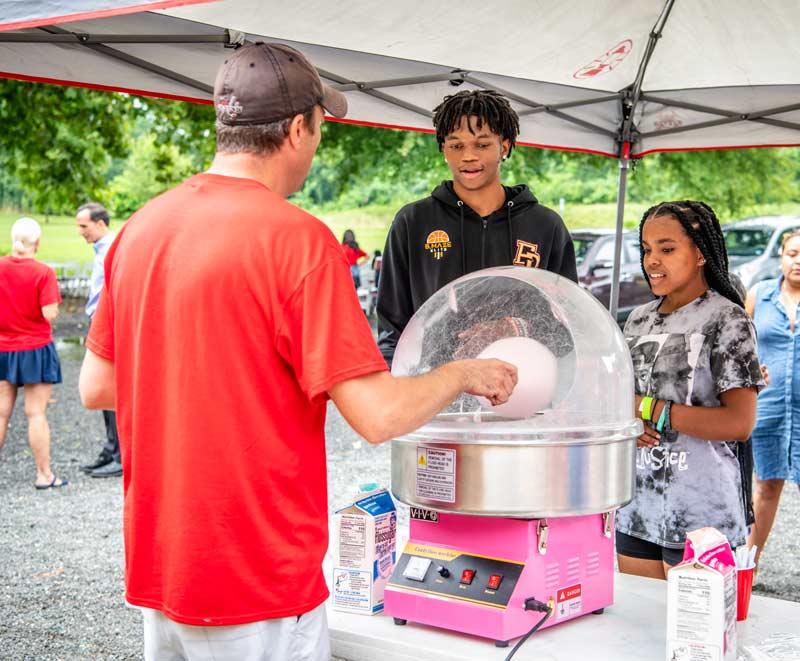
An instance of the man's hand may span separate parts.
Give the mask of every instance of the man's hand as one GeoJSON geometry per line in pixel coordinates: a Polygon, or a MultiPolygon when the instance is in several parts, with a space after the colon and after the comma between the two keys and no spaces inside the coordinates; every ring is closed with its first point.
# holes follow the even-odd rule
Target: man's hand
{"type": "Polygon", "coordinates": [[[462,371],[462,390],[473,395],[485,397],[494,406],[507,402],[518,381],[517,369],[514,365],[495,359],[472,359],[459,361],[455,363],[462,371]]]}
{"type": "Polygon", "coordinates": [[[339,410],[350,425],[368,442],[377,444],[403,435],[420,427],[447,406],[462,392],[485,397],[494,405],[501,404],[507,401],[517,382],[517,368],[510,364],[496,359],[472,359],[447,363],[419,376],[405,377],[394,377],[385,371],[375,372],[336,383],[328,392],[339,410]]]}
{"type": "Polygon", "coordinates": [[[768,370],[767,365],[763,364],[760,367],[761,373],[767,387],[768,386],[770,385],[770,378],[768,370]]]}
{"type": "Polygon", "coordinates": [[[507,317],[477,324],[457,335],[462,343],[452,356],[456,360],[467,358],[473,358],[495,341],[508,337],[523,336],[525,321],[507,317]]]}

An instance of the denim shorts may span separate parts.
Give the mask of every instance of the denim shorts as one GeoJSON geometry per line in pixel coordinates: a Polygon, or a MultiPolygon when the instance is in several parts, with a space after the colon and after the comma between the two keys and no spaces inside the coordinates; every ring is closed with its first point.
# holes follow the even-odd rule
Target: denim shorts
{"type": "Polygon", "coordinates": [[[684,548],[676,549],[663,547],[651,542],[647,541],[616,531],[615,535],[616,539],[616,550],[619,555],[640,559],[653,560],[661,561],[672,567],[682,561],[684,553],[684,548]]]}
{"type": "Polygon", "coordinates": [[[48,345],[34,349],[17,351],[0,351],[0,380],[9,382],[14,385],[21,386],[28,384],[50,383],[54,384],[62,382],[61,365],[54,345],[51,341],[48,345]]]}

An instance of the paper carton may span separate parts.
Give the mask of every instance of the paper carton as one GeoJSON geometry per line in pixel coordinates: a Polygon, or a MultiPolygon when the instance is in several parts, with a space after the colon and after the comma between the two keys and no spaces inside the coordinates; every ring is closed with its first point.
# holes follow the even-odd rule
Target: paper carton
{"type": "Polygon", "coordinates": [[[352,504],[334,513],[333,571],[332,582],[332,607],[337,610],[370,614],[374,614],[383,610],[384,600],[384,588],[393,570],[396,557],[396,543],[397,519],[396,508],[391,496],[386,489],[379,489],[359,496],[352,504]]]}
{"type": "Polygon", "coordinates": [[[667,650],[666,661],[736,661],[736,573],[734,556],[726,537],[714,528],[703,528],[688,533],[683,561],[668,571],[667,650]]]}

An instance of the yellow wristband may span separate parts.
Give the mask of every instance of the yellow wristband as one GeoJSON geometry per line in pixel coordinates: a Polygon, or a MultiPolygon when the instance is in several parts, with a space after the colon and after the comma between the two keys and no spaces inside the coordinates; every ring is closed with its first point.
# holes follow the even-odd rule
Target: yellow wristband
{"type": "Polygon", "coordinates": [[[639,410],[640,411],[642,420],[647,421],[651,421],[652,410],[655,400],[653,397],[647,396],[641,399],[639,410]]]}

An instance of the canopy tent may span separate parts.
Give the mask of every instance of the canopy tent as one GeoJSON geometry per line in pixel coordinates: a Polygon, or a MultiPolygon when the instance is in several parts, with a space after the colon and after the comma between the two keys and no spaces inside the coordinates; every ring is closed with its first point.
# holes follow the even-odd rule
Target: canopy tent
{"type": "Polygon", "coordinates": [[[800,145],[800,45],[793,33],[800,21],[800,4],[793,0],[644,0],[633,3],[616,0],[498,0],[494,3],[464,0],[454,9],[452,4],[410,0],[396,5],[357,0],[342,5],[321,0],[300,0],[294,4],[277,0],[101,0],[0,1],[0,77],[83,86],[210,103],[215,72],[227,48],[258,40],[282,41],[300,49],[313,61],[325,81],[347,93],[350,106],[347,122],[430,131],[431,110],[445,95],[461,89],[493,88],[507,95],[520,116],[520,144],[595,153],[619,159],[620,173],[617,221],[618,242],[610,311],[616,312],[619,255],[628,160],[658,151],[800,145]]]}

